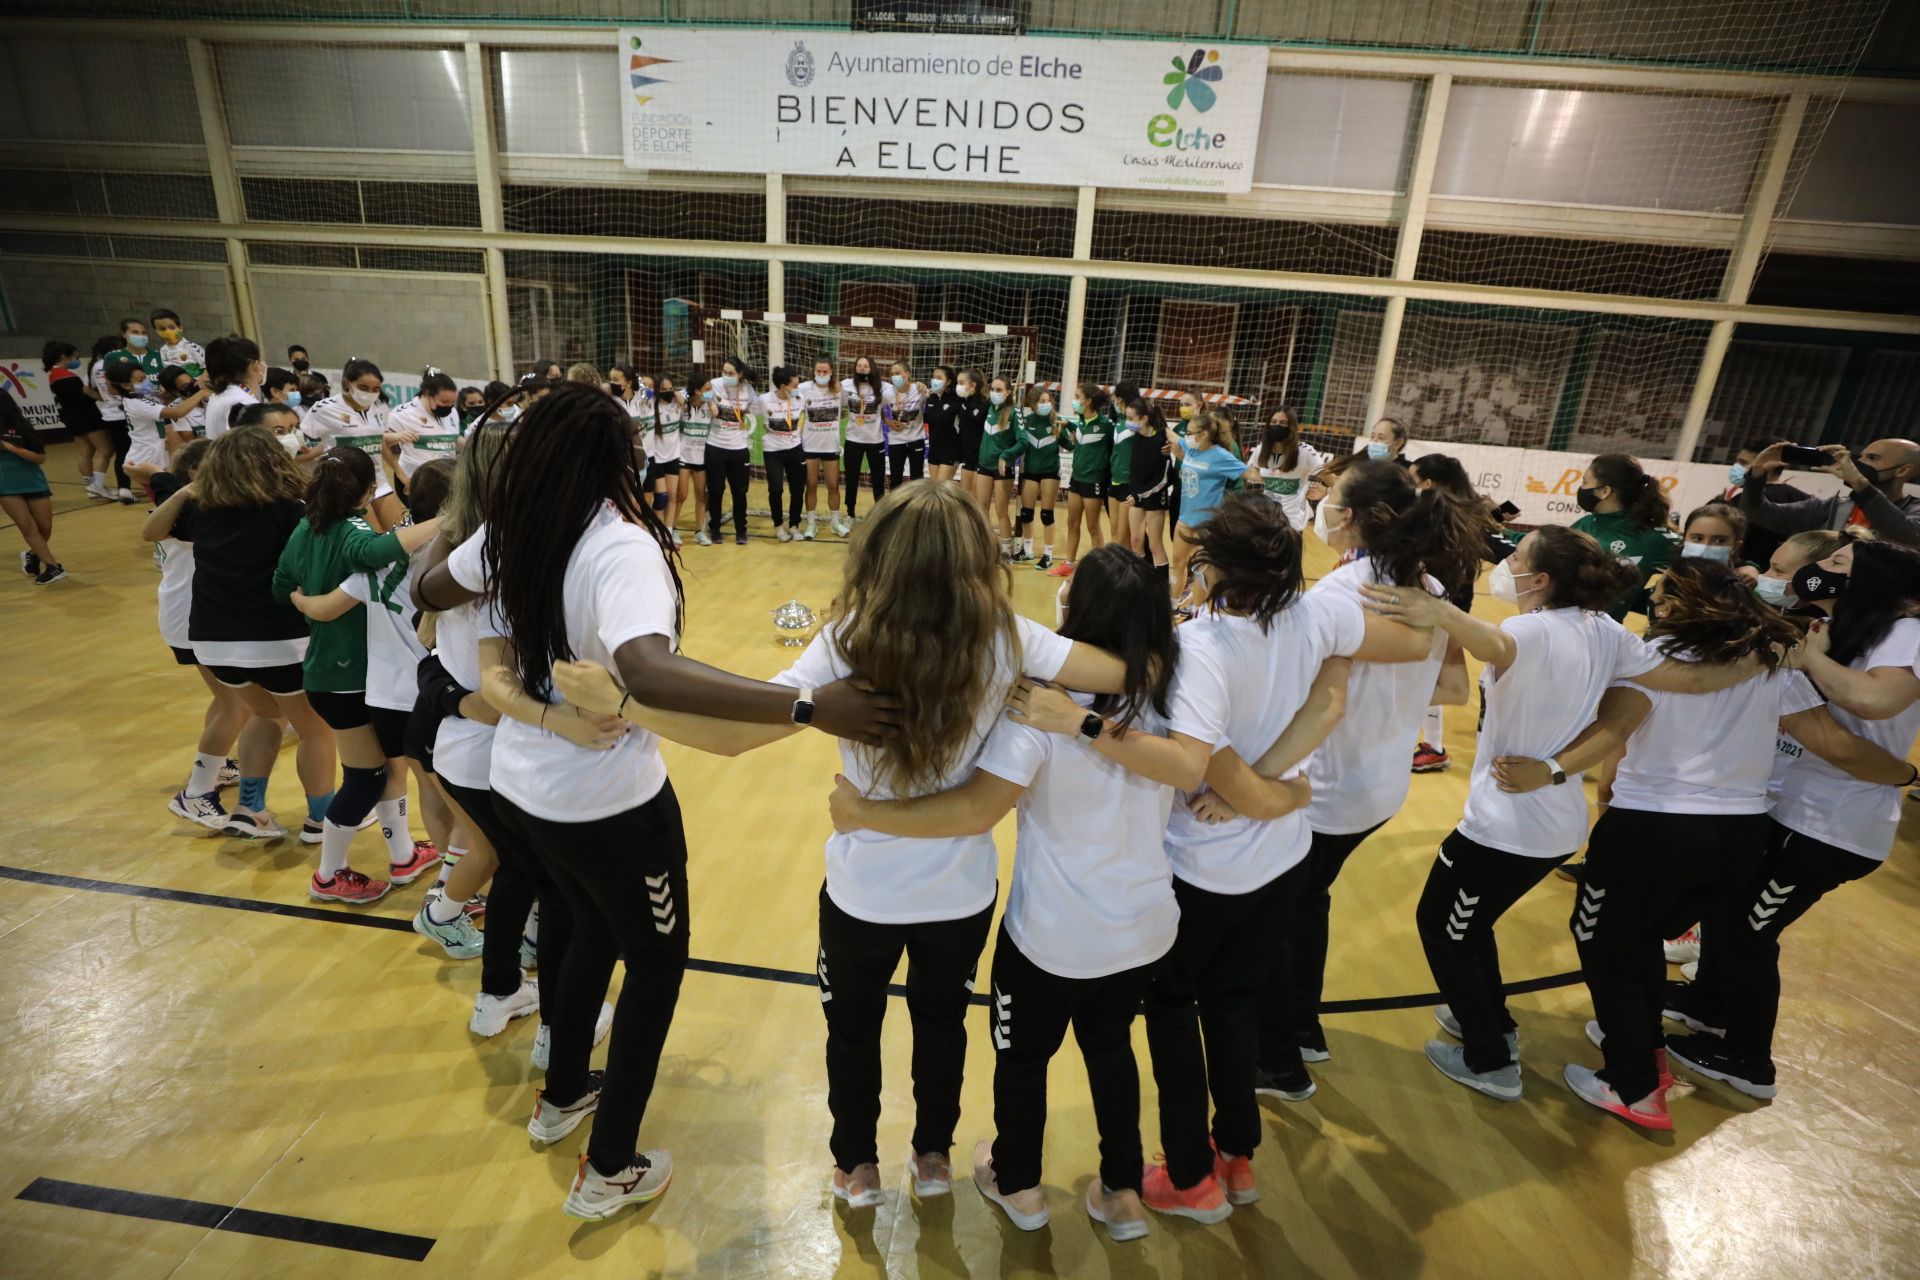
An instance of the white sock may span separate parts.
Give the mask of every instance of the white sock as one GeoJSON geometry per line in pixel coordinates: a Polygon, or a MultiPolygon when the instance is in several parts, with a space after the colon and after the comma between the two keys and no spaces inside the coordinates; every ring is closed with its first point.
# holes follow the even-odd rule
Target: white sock
{"type": "Polygon", "coordinates": [[[328,818],[323,823],[320,863],[318,878],[322,881],[329,881],[340,871],[347,867],[349,847],[356,832],[354,828],[342,827],[328,818]]]}
{"type": "Polygon", "coordinates": [[[434,890],[443,890],[446,883],[452,871],[469,850],[453,847],[449,847],[444,854],[441,868],[434,886],[434,890]]]}
{"type": "Polygon", "coordinates": [[[197,754],[184,793],[190,796],[204,795],[216,791],[219,773],[225,763],[224,757],[197,754]]]}
{"type": "Polygon", "coordinates": [[[1044,545],[1044,554],[1049,557],[1051,557],[1053,553],[1053,546],[1050,542],[1045,544],[1044,545]]]}
{"type": "Polygon", "coordinates": [[[412,860],[413,854],[413,841],[408,827],[406,810],[407,798],[403,796],[390,800],[380,800],[375,807],[389,851],[389,863],[398,867],[412,860]]]}
{"type": "Polygon", "coordinates": [[[528,920],[523,932],[523,936],[527,941],[537,943],[539,930],[539,906],[537,900],[530,912],[528,920]]]}
{"type": "Polygon", "coordinates": [[[1033,551],[1034,543],[1031,537],[1023,539],[1023,548],[1026,554],[1031,555],[1033,551]]]}
{"type": "Polygon", "coordinates": [[[94,488],[105,491],[108,487],[107,480],[107,473],[104,471],[94,471],[92,474],[92,483],[94,488]]]}
{"type": "Polygon", "coordinates": [[[1436,705],[1428,708],[1423,725],[1423,740],[1436,749],[1444,746],[1444,709],[1436,705]]]}
{"type": "Polygon", "coordinates": [[[436,895],[428,898],[425,907],[430,922],[440,925],[449,925],[461,914],[463,904],[453,902],[445,895],[436,895]]]}

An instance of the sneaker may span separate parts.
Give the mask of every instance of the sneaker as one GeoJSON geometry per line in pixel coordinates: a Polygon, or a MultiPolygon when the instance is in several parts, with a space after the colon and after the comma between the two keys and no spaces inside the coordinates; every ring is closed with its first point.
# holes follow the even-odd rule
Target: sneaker
{"type": "MultiPolygon", "coordinates": [[[[310,818],[303,821],[299,837],[301,843],[316,845],[323,841],[324,827],[322,822],[310,818]]],[[[355,830],[365,830],[378,820],[377,813],[370,811],[355,830]]]]}
{"type": "Polygon", "coordinates": [[[539,1007],[539,991],[536,979],[524,979],[515,992],[507,996],[495,996],[482,992],[476,995],[468,1030],[475,1035],[488,1038],[502,1033],[513,1019],[537,1012],[539,1007]]]}
{"type": "Polygon", "coordinates": [[[1490,1072],[1473,1072],[1465,1063],[1463,1046],[1433,1039],[1425,1044],[1426,1056],[1436,1069],[1457,1083],[1502,1101],[1514,1101],[1522,1098],[1522,1082],[1517,1061],[1511,1061],[1502,1067],[1490,1072]]]}
{"type": "Polygon", "coordinates": [[[952,1186],[950,1160],[945,1153],[920,1154],[910,1146],[908,1169],[909,1178],[915,1195],[923,1199],[951,1194],[952,1186]]]}
{"type": "Polygon", "coordinates": [[[58,564],[43,564],[34,579],[36,585],[47,585],[65,579],[68,575],[63,566],[58,564]]]}
{"type": "Polygon", "coordinates": [[[1326,1041],[1323,1029],[1317,1026],[1297,1032],[1298,1046],[1302,1060],[1307,1063],[1318,1063],[1330,1060],[1331,1054],[1326,1041]]]}
{"type": "Polygon", "coordinates": [[[1036,570],[1050,572],[1053,562],[1051,554],[1043,552],[1034,562],[1034,566],[1036,570]]]}
{"type": "MultiPolygon", "coordinates": [[[[19,553],[21,566],[23,573],[30,577],[37,576],[41,570],[42,565],[36,554],[28,550],[24,550],[19,553]]],[[[90,489],[89,496],[97,496],[90,489]]]]}
{"type": "Polygon", "coordinates": [[[852,525],[850,520],[843,516],[836,515],[832,522],[832,530],[836,535],[844,538],[850,534],[852,525]]]}
{"type": "Polygon", "coordinates": [[[1279,1098],[1287,1101],[1298,1102],[1309,1100],[1318,1088],[1303,1067],[1297,1074],[1283,1074],[1260,1069],[1255,1074],[1255,1094],[1279,1098]]]}
{"type": "Polygon", "coordinates": [[[215,792],[197,796],[189,796],[182,789],[169,801],[168,810],[177,816],[213,830],[227,830],[229,817],[215,792]]]}
{"type": "Polygon", "coordinates": [[[579,1099],[563,1107],[546,1100],[545,1091],[536,1091],[535,1106],[527,1124],[528,1134],[541,1145],[550,1145],[569,1135],[598,1107],[604,1081],[604,1071],[588,1071],[587,1086],[579,1099]]]}
{"type": "Polygon", "coordinates": [[[869,1163],[858,1166],[850,1173],[835,1168],[833,1172],[832,1191],[835,1198],[847,1203],[849,1207],[855,1209],[875,1207],[883,1203],[884,1198],[879,1186],[879,1177],[877,1167],[869,1163]]]}
{"type": "Polygon", "coordinates": [[[228,834],[242,838],[257,839],[275,839],[284,837],[289,833],[264,811],[257,812],[241,809],[229,811],[224,828],[228,834]]]}
{"type": "Polygon", "coordinates": [[[706,530],[702,529],[697,531],[695,540],[697,545],[702,546],[712,546],[713,542],[712,538],[706,530]]]}
{"type": "Polygon", "coordinates": [[[1260,1198],[1249,1156],[1228,1156],[1215,1148],[1213,1176],[1231,1205],[1245,1205],[1257,1202],[1260,1198]]]}
{"type": "MultiPolygon", "coordinates": [[[[1655,1053],[1658,1075],[1658,1085],[1663,1090],[1671,1088],[1674,1082],[1665,1048],[1657,1048],[1655,1053]]],[[[1596,1020],[1589,1020],[1585,1025],[1585,1033],[1590,1042],[1596,1047],[1603,1047],[1605,1033],[1596,1020]]]]}
{"type": "Polygon", "coordinates": [[[1065,578],[1072,576],[1074,569],[1073,563],[1068,561],[1055,562],[1047,571],[1050,576],[1065,578]]]}
{"type": "Polygon", "coordinates": [[[520,967],[525,971],[533,971],[538,969],[538,960],[537,945],[535,941],[523,936],[520,942],[520,955],[519,959],[520,967]]]}
{"type": "Polygon", "coordinates": [[[1142,1201],[1150,1210],[1167,1215],[1183,1217],[1208,1224],[1218,1224],[1232,1214],[1232,1206],[1223,1193],[1217,1179],[1210,1172],[1191,1188],[1180,1189],[1173,1184],[1164,1164],[1156,1163],[1147,1166],[1143,1172],[1142,1201]]]}
{"type": "Polygon", "coordinates": [[[1710,1025],[1686,1007],[1689,1002],[1688,985],[1671,981],[1666,984],[1665,996],[1662,1006],[1662,1017],[1685,1025],[1692,1032],[1724,1037],[1726,1028],[1710,1025]]]}
{"type": "Polygon", "coordinates": [[[1743,1094],[1763,1100],[1775,1098],[1777,1091],[1774,1065],[1769,1061],[1744,1062],[1727,1053],[1723,1045],[1706,1035],[1670,1036],[1667,1042],[1669,1058],[1699,1075],[1727,1083],[1743,1094]]]}
{"type": "Polygon", "coordinates": [[[431,909],[439,900],[431,897],[412,918],[412,929],[422,937],[439,944],[451,959],[462,960],[475,958],[482,954],[484,946],[483,935],[464,911],[457,912],[450,923],[439,923],[431,918],[431,909]]]}
{"type": "Polygon", "coordinates": [[[1116,1242],[1125,1242],[1146,1237],[1149,1232],[1149,1224],[1139,1196],[1131,1190],[1115,1191],[1107,1188],[1097,1178],[1089,1185],[1085,1206],[1089,1217],[1106,1227],[1110,1239],[1116,1242]]]}
{"type": "Polygon", "coordinates": [[[597,1220],[608,1218],[625,1205],[645,1203],[663,1193],[671,1179],[672,1167],[670,1154],[662,1149],[638,1153],[633,1164],[616,1175],[600,1175],[582,1153],[579,1171],[563,1206],[565,1215],[576,1219],[597,1220]]]}
{"type": "Polygon", "coordinates": [[[738,546],[744,546],[748,544],[748,537],[743,534],[735,536],[735,544],[738,546]]]}
{"type": "Polygon", "coordinates": [[[1696,924],[1674,939],[1666,940],[1663,945],[1666,962],[1670,964],[1681,964],[1699,960],[1701,948],[1701,936],[1699,928],[1696,924]]]}
{"type": "Polygon", "coordinates": [[[409,885],[441,861],[442,855],[430,841],[414,841],[412,848],[412,855],[406,863],[390,865],[390,880],[395,885],[409,885]]]}
{"type": "Polygon", "coordinates": [[[122,505],[133,505],[137,500],[136,495],[132,492],[130,488],[123,487],[118,490],[117,499],[122,505]]]}
{"type": "Polygon", "coordinates": [[[1576,1064],[1567,1064],[1562,1074],[1569,1088],[1584,1101],[1620,1117],[1640,1127],[1652,1130],[1671,1131],[1674,1126],[1667,1107],[1664,1089],[1657,1087],[1644,1098],[1631,1104],[1624,1102],[1611,1086],[1599,1078],[1593,1069],[1576,1064]]]}
{"type": "MultiPolygon", "coordinates": [[[[1436,1006],[1434,1013],[1435,1021],[1445,1033],[1458,1040],[1463,1040],[1462,1030],[1448,1005],[1436,1006]]],[[[1517,1063],[1519,1038],[1517,1031],[1508,1031],[1506,1037],[1512,1060],[1517,1063]]]]}
{"type": "Polygon", "coordinates": [[[86,486],[86,496],[90,499],[111,501],[115,499],[115,495],[89,482],[86,486]]]}
{"type": "Polygon", "coordinates": [[[792,536],[789,530],[784,527],[780,527],[777,532],[777,540],[782,543],[786,543],[792,540],[792,536]]]}
{"type": "Polygon", "coordinates": [[[236,760],[230,758],[225,761],[217,776],[216,786],[221,788],[230,787],[236,785],[239,779],[239,768],[236,760]]]}
{"type": "Polygon", "coordinates": [[[680,548],[683,544],[682,535],[678,528],[675,528],[670,531],[675,548],[680,548]]]}
{"type": "Polygon", "coordinates": [[[1049,1216],[1043,1192],[1037,1185],[1007,1196],[998,1190],[991,1158],[991,1140],[981,1139],[975,1147],[973,1179],[982,1196],[1002,1210],[1016,1227],[1027,1232],[1040,1230],[1048,1224],[1049,1216]]]}
{"type": "MultiPolygon", "coordinates": [[[[551,1027],[543,1022],[537,1029],[535,1039],[530,1055],[530,1064],[535,1070],[546,1071],[549,1067],[551,1043],[551,1027]]],[[[614,1013],[612,1005],[603,1002],[596,1020],[592,1046],[597,1046],[605,1041],[610,1031],[614,1013]]]]}
{"type": "Polygon", "coordinates": [[[351,905],[366,905],[381,899],[391,888],[390,882],[382,880],[373,880],[361,873],[345,868],[338,872],[329,880],[323,881],[316,871],[309,884],[309,895],[313,900],[342,902],[351,905]]]}
{"type": "Polygon", "coordinates": [[[1016,564],[1032,562],[1033,557],[1023,548],[1016,548],[1012,553],[1010,557],[1011,561],[1016,564]]]}
{"type": "Polygon", "coordinates": [[[801,530],[800,539],[806,541],[812,541],[816,539],[816,521],[810,517],[801,530]]]}
{"type": "Polygon", "coordinates": [[[1681,965],[1680,970],[1683,978],[1690,983],[1697,979],[1699,963],[1696,959],[1681,965]]]}
{"type": "Polygon", "coordinates": [[[1445,749],[1435,747],[1423,741],[1418,743],[1414,754],[1411,768],[1413,773],[1427,773],[1445,771],[1450,767],[1451,761],[1445,749]]]}

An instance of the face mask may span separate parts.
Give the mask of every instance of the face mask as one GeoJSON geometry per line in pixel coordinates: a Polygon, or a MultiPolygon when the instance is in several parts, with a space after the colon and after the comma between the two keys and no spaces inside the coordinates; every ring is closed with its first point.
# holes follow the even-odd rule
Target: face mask
{"type": "Polygon", "coordinates": [[[1749,469],[1744,465],[1736,463],[1730,466],[1728,472],[1729,484],[1734,487],[1740,487],[1744,485],[1749,469]]]}
{"type": "Polygon", "coordinates": [[[823,387],[828,386],[830,382],[830,375],[817,375],[813,379],[816,384],[823,387]]]}
{"type": "Polygon", "coordinates": [[[162,329],[157,332],[164,343],[172,343],[178,340],[181,335],[181,331],[177,329],[162,329]]]}
{"type": "Polygon", "coordinates": [[[290,407],[298,408],[302,403],[302,396],[299,391],[293,390],[286,393],[285,403],[290,407]]]}
{"type": "Polygon", "coordinates": [[[291,366],[294,371],[299,372],[307,372],[311,366],[309,360],[294,360],[291,366]]]}
{"type": "Polygon", "coordinates": [[[997,407],[1003,405],[1006,399],[1006,393],[995,391],[989,393],[989,400],[991,404],[997,407]]]}
{"type": "Polygon", "coordinates": [[[1832,599],[1840,595],[1847,584],[1847,575],[1826,569],[1816,563],[1804,566],[1796,572],[1792,580],[1792,592],[1799,601],[1807,603],[1832,599]]]}
{"type": "Polygon", "coordinates": [[[957,388],[957,392],[960,397],[964,399],[971,399],[975,390],[966,384],[958,384],[957,388]]]}
{"type": "Polygon", "coordinates": [[[64,367],[70,370],[78,370],[81,366],[81,362],[77,356],[64,361],[64,367]]]}
{"type": "Polygon", "coordinates": [[[906,378],[902,375],[891,375],[890,381],[893,387],[897,389],[904,389],[907,382],[906,378]]]}
{"type": "Polygon", "coordinates": [[[1888,478],[1887,473],[1871,464],[1856,460],[1855,465],[1869,486],[1878,487],[1886,482],[1888,478]]]}
{"type": "Polygon", "coordinates": [[[1777,608],[1784,608],[1791,597],[1790,586],[1788,580],[1762,576],[1753,584],[1753,590],[1762,601],[1777,608]]]}
{"type": "Polygon", "coordinates": [[[1370,441],[1367,446],[1367,454],[1370,460],[1379,461],[1389,460],[1391,456],[1391,448],[1387,443],[1379,441],[1370,441]]]}
{"type": "Polygon", "coordinates": [[[1071,410],[1076,415],[1081,415],[1084,411],[1084,405],[1082,401],[1076,398],[1071,403],[1071,410]]]}
{"type": "Polygon", "coordinates": [[[1732,546],[1686,543],[1682,547],[1682,556],[1686,558],[1701,558],[1722,563],[1731,563],[1732,546]]]}
{"type": "Polygon", "coordinates": [[[937,394],[944,392],[946,388],[946,383],[944,379],[936,377],[929,382],[929,388],[932,393],[937,394]]]}
{"type": "Polygon", "coordinates": [[[143,350],[148,346],[149,340],[148,336],[144,334],[131,335],[127,340],[128,348],[134,350],[143,350]]]}
{"type": "Polygon", "coordinates": [[[444,419],[454,412],[454,406],[433,406],[432,411],[433,415],[438,419],[444,419]]]}
{"type": "Polygon", "coordinates": [[[1327,514],[1331,506],[1336,505],[1323,500],[1316,508],[1313,521],[1313,529],[1317,537],[1324,543],[1330,545],[1330,541],[1333,531],[1329,528],[1327,514]]]}
{"type": "Polygon", "coordinates": [[[1192,419],[1195,415],[1195,409],[1191,406],[1183,404],[1180,408],[1180,417],[1183,419],[1192,419]]]}
{"type": "Polygon", "coordinates": [[[737,385],[737,380],[734,376],[728,375],[722,375],[719,380],[722,387],[726,389],[731,389],[737,385]]]}
{"type": "Polygon", "coordinates": [[[357,407],[364,409],[369,408],[379,399],[379,393],[375,391],[368,391],[350,387],[345,393],[348,401],[357,407]]]}
{"type": "Polygon", "coordinates": [[[715,398],[714,393],[711,389],[701,391],[701,398],[703,402],[712,402],[715,398]]]}
{"type": "Polygon", "coordinates": [[[131,394],[138,396],[150,396],[155,389],[151,379],[141,378],[132,385],[131,394]]]}
{"type": "Polygon", "coordinates": [[[1576,502],[1583,511],[1589,513],[1595,512],[1598,505],[1597,486],[1592,487],[1580,487],[1576,493],[1576,502]]]}
{"type": "Polygon", "coordinates": [[[1053,409],[1052,403],[1042,402],[1035,406],[1035,412],[1038,416],[1045,417],[1051,416],[1053,409]]]}
{"type": "MultiPolygon", "coordinates": [[[[1495,566],[1490,576],[1489,585],[1490,591],[1494,598],[1517,606],[1519,591],[1515,574],[1507,561],[1503,561],[1495,566]]],[[[1529,577],[1538,576],[1529,573],[1529,577]]]]}

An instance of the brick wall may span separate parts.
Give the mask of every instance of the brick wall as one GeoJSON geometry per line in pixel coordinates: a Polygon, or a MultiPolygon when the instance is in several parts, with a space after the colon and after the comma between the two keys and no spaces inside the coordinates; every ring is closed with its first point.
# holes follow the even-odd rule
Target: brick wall
{"type": "Polygon", "coordinates": [[[164,307],[180,313],[187,335],[202,343],[235,327],[226,269],[222,266],[165,265],[113,260],[75,260],[10,256],[0,261],[0,277],[13,318],[13,332],[21,337],[42,340],[60,338],[87,352],[94,338],[116,332],[122,317],[146,318],[153,309],[164,307]]]}

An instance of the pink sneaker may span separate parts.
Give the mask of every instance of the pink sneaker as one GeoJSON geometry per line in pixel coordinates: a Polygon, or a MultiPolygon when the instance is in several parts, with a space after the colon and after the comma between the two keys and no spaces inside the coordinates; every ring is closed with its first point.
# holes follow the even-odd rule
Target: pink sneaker
{"type": "Polygon", "coordinates": [[[388,881],[371,879],[363,874],[349,869],[343,869],[324,882],[316,872],[309,885],[309,895],[313,900],[342,902],[351,905],[366,905],[383,898],[392,886],[388,881]]]}
{"type": "Polygon", "coordinates": [[[1256,1203],[1260,1197],[1251,1166],[1251,1157],[1226,1155],[1215,1149],[1214,1178],[1222,1189],[1228,1202],[1234,1205],[1242,1205],[1256,1203]]]}
{"type": "Polygon", "coordinates": [[[405,864],[391,864],[390,869],[390,880],[393,885],[408,885],[440,862],[442,855],[432,843],[427,841],[414,841],[411,858],[405,864]]]}
{"type": "Polygon", "coordinates": [[[1046,571],[1049,576],[1064,578],[1072,576],[1074,569],[1074,564],[1069,561],[1059,561],[1046,571]]]}
{"type": "Polygon", "coordinates": [[[1148,1208],[1158,1213],[1189,1218],[1207,1224],[1215,1224],[1225,1220],[1232,1213],[1232,1207],[1224,1195],[1216,1178],[1210,1173],[1192,1188],[1181,1189],[1174,1186],[1164,1164],[1151,1164],[1144,1169],[1141,1199],[1148,1208]]]}
{"type": "Polygon", "coordinates": [[[1664,1087],[1657,1087],[1644,1098],[1632,1103],[1624,1101],[1609,1084],[1599,1079],[1595,1070],[1576,1064],[1569,1064],[1564,1068],[1563,1076],[1570,1089],[1583,1100],[1598,1108],[1611,1113],[1639,1127],[1660,1131],[1671,1131],[1674,1127],[1667,1105],[1664,1087]]]}

